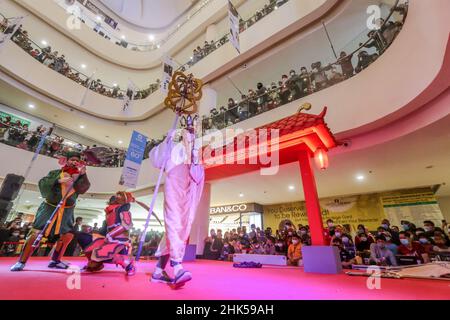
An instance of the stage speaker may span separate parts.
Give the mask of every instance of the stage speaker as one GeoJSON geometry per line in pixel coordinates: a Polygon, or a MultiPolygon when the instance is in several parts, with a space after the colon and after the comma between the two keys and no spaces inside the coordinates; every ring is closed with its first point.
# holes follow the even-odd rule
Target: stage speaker
{"type": "Polygon", "coordinates": [[[24,181],[24,177],[22,176],[17,175],[13,174],[8,174],[5,178],[2,184],[0,191],[0,199],[11,201],[15,199],[18,195],[21,187],[24,181]]]}
{"type": "Polygon", "coordinates": [[[5,222],[9,214],[9,213],[13,206],[13,202],[11,201],[0,199],[0,223],[1,223],[5,222]]]}

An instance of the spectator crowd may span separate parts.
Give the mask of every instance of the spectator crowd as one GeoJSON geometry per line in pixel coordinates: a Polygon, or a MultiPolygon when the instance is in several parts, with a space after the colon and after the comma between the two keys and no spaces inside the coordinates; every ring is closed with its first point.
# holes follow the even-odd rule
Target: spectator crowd
{"type": "MultiPolygon", "coordinates": [[[[349,54],[345,51],[340,52],[339,58],[335,62],[325,65],[320,61],[312,63],[310,69],[305,66],[301,67],[299,71],[291,69],[288,74],[283,74],[280,80],[271,82],[268,86],[259,81],[254,89],[249,89],[247,93],[241,92],[240,98],[229,98],[227,106],[215,107],[211,109],[209,116],[204,115],[202,119],[202,126],[204,134],[212,130],[219,130],[262,113],[268,111],[329,87],[350,78],[364,70],[380,56],[390,45],[401,30],[407,14],[407,5],[399,5],[391,9],[391,13],[397,12],[402,19],[396,21],[391,14],[388,20],[379,19],[379,29],[370,31],[367,35],[367,39],[364,43],[360,43],[357,49],[349,54]],[[372,49],[374,53],[370,54],[368,49],[372,49]]],[[[206,43],[202,50],[199,46],[195,51],[196,55],[203,57],[199,52],[208,53],[215,47],[206,43]]],[[[193,58],[193,62],[198,59],[193,58]]]]}
{"type": "Polygon", "coordinates": [[[39,154],[57,158],[64,155],[68,152],[73,151],[77,151],[84,154],[89,154],[93,157],[86,157],[85,161],[90,166],[115,167],[122,167],[125,159],[125,151],[117,148],[105,147],[98,147],[94,144],[92,147],[79,144],[70,143],[60,136],[53,133],[53,129],[48,129],[41,125],[30,131],[29,125],[18,120],[13,122],[9,115],[4,118],[0,118],[0,142],[12,146],[32,152],[36,152],[42,137],[46,135],[45,139],[39,154]]]}
{"type": "MultiPolygon", "coordinates": [[[[217,41],[211,40],[210,42],[206,41],[204,42],[203,46],[197,46],[193,51],[191,59],[187,63],[187,64],[180,67],[184,70],[187,66],[191,67],[192,66],[225,44],[230,41],[229,35],[231,34],[227,33],[218,40],[217,41]]],[[[239,20],[239,33],[241,33],[266,16],[290,0],[271,0],[267,3],[259,10],[252,16],[249,19],[245,20],[240,17],[239,20]]]]}
{"type": "Polygon", "coordinates": [[[117,85],[109,86],[103,83],[101,79],[92,79],[78,71],[74,68],[70,66],[65,55],[56,50],[53,50],[51,46],[41,47],[31,40],[28,31],[23,29],[22,25],[14,32],[16,25],[9,25],[7,18],[0,17],[0,32],[6,34],[14,33],[11,38],[11,40],[38,61],[53,70],[63,75],[81,85],[95,92],[111,98],[122,99],[127,95],[135,100],[144,99],[156,91],[160,89],[160,80],[158,79],[153,83],[150,84],[147,88],[130,93],[129,90],[123,90],[117,85]]]}
{"type": "MultiPolygon", "coordinates": [[[[432,221],[424,221],[422,227],[416,227],[413,223],[406,221],[401,221],[401,229],[397,226],[391,226],[389,220],[384,219],[376,231],[370,231],[362,224],[358,225],[357,230],[353,233],[347,228],[341,225],[335,225],[332,220],[328,218],[325,229],[325,239],[328,244],[338,248],[343,268],[350,268],[353,264],[362,265],[368,265],[391,266],[426,263],[432,260],[445,260],[450,261],[450,226],[444,220],[441,227],[436,227],[432,221]]],[[[224,233],[221,229],[211,229],[210,234],[204,241],[204,249],[203,258],[213,260],[232,261],[233,254],[285,255],[290,266],[302,266],[302,246],[311,246],[311,236],[309,226],[299,224],[297,228],[291,222],[286,222],[283,229],[273,231],[270,227],[263,231],[252,224],[249,232],[245,226],[229,230],[224,233]]]]}
{"type": "MultiPolygon", "coordinates": [[[[427,263],[431,261],[440,260],[450,261],[450,225],[444,220],[439,228],[434,222],[429,220],[423,221],[422,226],[418,227],[409,221],[401,221],[401,226],[392,226],[388,219],[384,219],[376,230],[371,231],[361,224],[352,233],[347,226],[335,225],[332,219],[327,219],[325,229],[325,241],[331,246],[337,246],[343,268],[350,268],[354,265],[367,265],[390,266],[406,265],[427,263]]],[[[264,230],[251,224],[249,231],[246,226],[239,227],[226,231],[211,229],[209,236],[205,238],[203,258],[211,260],[232,261],[235,254],[281,255],[286,257],[289,266],[302,266],[302,247],[311,245],[311,236],[309,226],[300,224],[296,227],[287,220],[280,229],[274,231],[269,227],[264,230]]],[[[0,226],[0,256],[14,256],[18,254],[26,236],[32,227],[30,223],[23,221],[23,213],[19,213],[12,220],[0,226]]],[[[82,232],[103,234],[104,224],[101,228],[96,223],[92,226],[83,223],[83,218],[77,217],[73,229],[75,239],[67,251],[67,256],[78,256],[83,254],[76,242],[76,234],[82,232]]],[[[149,230],[146,235],[142,256],[153,257],[164,232],[149,230]]],[[[56,239],[48,239],[35,254],[42,256],[49,254],[56,239]]],[[[130,237],[132,242],[133,254],[137,251],[141,230],[132,229],[130,237]]]]}

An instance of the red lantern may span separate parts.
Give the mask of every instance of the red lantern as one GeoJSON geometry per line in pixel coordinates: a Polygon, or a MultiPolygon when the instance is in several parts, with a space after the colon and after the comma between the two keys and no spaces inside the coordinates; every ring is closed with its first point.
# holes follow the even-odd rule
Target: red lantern
{"type": "Polygon", "coordinates": [[[314,157],[317,168],[323,170],[327,169],[329,164],[327,152],[321,148],[317,148],[314,154],[314,157]]]}

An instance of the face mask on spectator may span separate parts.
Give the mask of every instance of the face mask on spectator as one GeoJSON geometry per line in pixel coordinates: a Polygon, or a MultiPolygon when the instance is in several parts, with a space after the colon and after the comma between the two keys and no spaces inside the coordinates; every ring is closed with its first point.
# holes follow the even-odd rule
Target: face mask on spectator
{"type": "Polygon", "coordinates": [[[329,226],[327,227],[332,227],[335,225],[331,222],[330,221],[327,225],[329,226]]]}
{"type": "Polygon", "coordinates": [[[403,224],[405,225],[402,225],[404,231],[408,231],[409,229],[409,225],[403,224]]]}
{"type": "Polygon", "coordinates": [[[430,242],[425,238],[420,238],[419,241],[421,244],[426,244],[430,242]]]}
{"type": "Polygon", "coordinates": [[[365,233],[365,230],[363,229],[358,229],[358,233],[363,234],[361,233],[365,233]]]}
{"type": "Polygon", "coordinates": [[[424,226],[423,229],[427,232],[428,232],[432,231],[432,227],[430,226],[424,226]]]}
{"type": "Polygon", "coordinates": [[[385,229],[388,229],[390,227],[386,224],[382,224],[381,226],[385,229]]]}
{"type": "Polygon", "coordinates": [[[288,235],[291,236],[292,236],[292,232],[288,232],[288,235]]]}
{"type": "Polygon", "coordinates": [[[307,233],[306,230],[300,230],[300,234],[303,235],[305,235],[307,233]]]}
{"type": "Polygon", "coordinates": [[[335,236],[339,238],[341,235],[341,233],[339,232],[335,232],[335,236]]]}
{"type": "Polygon", "coordinates": [[[239,236],[242,237],[245,235],[242,233],[240,233],[239,236]]]}
{"type": "Polygon", "coordinates": [[[391,239],[391,237],[385,237],[386,239],[386,241],[390,241],[391,239]]]}
{"type": "Polygon", "coordinates": [[[342,240],[344,243],[348,243],[349,242],[349,238],[347,237],[343,237],[342,240]]]}
{"type": "Polygon", "coordinates": [[[367,239],[366,237],[361,237],[360,240],[364,242],[368,240],[367,239]]]}
{"type": "Polygon", "coordinates": [[[400,239],[400,242],[404,245],[408,245],[409,243],[408,239],[400,239]]]}
{"type": "Polygon", "coordinates": [[[19,237],[20,234],[18,233],[13,233],[12,235],[15,237],[19,237]]]}
{"type": "Polygon", "coordinates": [[[419,235],[425,233],[422,231],[416,231],[416,235],[419,236],[419,235]]]}
{"type": "Polygon", "coordinates": [[[298,244],[299,241],[297,240],[292,240],[292,242],[294,245],[298,244]]]}

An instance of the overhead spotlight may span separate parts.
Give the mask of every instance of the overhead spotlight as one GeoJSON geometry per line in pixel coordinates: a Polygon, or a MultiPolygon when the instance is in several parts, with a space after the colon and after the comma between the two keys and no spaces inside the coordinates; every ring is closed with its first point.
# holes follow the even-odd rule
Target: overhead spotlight
{"type": "Polygon", "coordinates": [[[80,129],[85,129],[85,125],[80,125],[80,127],[79,125],[80,129]]]}
{"type": "Polygon", "coordinates": [[[117,83],[115,83],[114,82],[113,87],[117,87],[117,83]]]}
{"type": "Polygon", "coordinates": [[[30,201],[28,200],[24,201],[27,203],[30,203],[30,201]]]}
{"type": "Polygon", "coordinates": [[[119,144],[123,144],[123,141],[121,140],[118,141],[119,144]]]}
{"type": "Polygon", "coordinates": [[[155,40],[155,36],[151,34],[148,36],[148,38],[150,41],[154,41],[155,40]]]}
{"type": "Polygon", "coordinates": [[[125,35],[122,35],[121,38],[123,40],[127,39],[126,38],[125,35]]]}
{"type": "Polygon", "coordinates": [[[358,181],[361,181],[365,179],[365,176],[363,175],[357,175],[356,178],[358,181]]]}
{"type": "Polygon", "coordinates": [[[289,188],[290,191],[291,189],[291,191],[295,189],[295,186],[291,185],[287,188],[289,188]]]}
{"type": "Polygon", "coordinates": [[[245,194],[241,193],[240,192],[239,197],[243,198],[241,197],[244,197],[244,195],[245,194]]]}
{"type": "Polygon", "coordinates": [[[277,10],[278,8],[278,6],[275,6],[274,9],[277,10]]]}
{"type": "Polygon", "coordinates": [[[100,16],[96,16],[96,20],[98,21],[102,21],[102,18],[100,16]]]}
{"type": "Polygon", "coordinates": [[[86,69],[87,66],[85,64],[81,64],[81,68],[84,69],[86,69]]]}
{"type": "Polygon", "coordinates": [[[158,44],[157,46],[158,50],[160,48],[160,44],[158,44]]]}
{"type": "Polygon", "coordinates": [[[48,45],[47,41],[43,40],[41,42],[42,45],[47,46],[48,45]]]}
{"type": "Polygon", "coordinates": [[[31,109],[34,109],[35,107],[35,105],[34,104],[30,104],[27,106],[31,109]]]}

